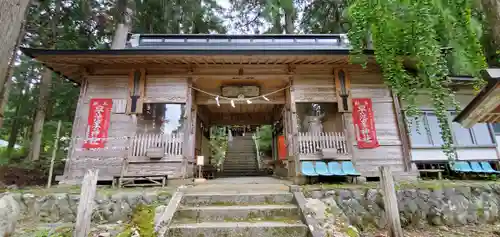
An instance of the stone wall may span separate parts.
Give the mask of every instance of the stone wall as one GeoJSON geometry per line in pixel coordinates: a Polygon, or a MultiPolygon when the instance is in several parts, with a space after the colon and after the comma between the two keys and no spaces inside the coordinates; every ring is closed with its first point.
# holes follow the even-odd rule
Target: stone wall
{"type": "MultiPolygon", "coordinates": [[[[413,188],[397,190],[397,196],[401,222],[404,227],[412,227],[421,228],[427,225],[442,226],[460,226],[470,224],[494,223],[500,220],[499,208],[500,204],[500,184],[485,184],[487,185],[431,188],[413,188]]],[[[312,215],[326,228],[334,224],[341,224],[352,225],[361,230],[371,229],[375,228],[380,229],[384,228],[386,220],[382,195],[380,191],[374,188],[358,189],[340,189],[325,189],[304,191],[308,201],[306,205],[312,215]]]]}
{"type": "MultiPolygon", "coordinates": [[[[79,194],[55,193],[40,195],[39,194],[14,192],[15,193],[0,193],[0,208],[6,204],[19,207],[20,215],[20,219],[28,219],[32,221],[45,223],[66,222],[75,222],[79,199],[79,194]],[[15,204],[5,202],[12,199],[15,200],[15,204]]],[[[95,198],[92,222],[99,223],[113,223],[127,220],[136,206],[140,204],[152,205],[153,204],[167,205],[171,195],[169,192],[129,192],[118,192],[112,193],[98,192],[95,198]]],[[[5,216],[0,216],[1,220],[5,216]]]]}

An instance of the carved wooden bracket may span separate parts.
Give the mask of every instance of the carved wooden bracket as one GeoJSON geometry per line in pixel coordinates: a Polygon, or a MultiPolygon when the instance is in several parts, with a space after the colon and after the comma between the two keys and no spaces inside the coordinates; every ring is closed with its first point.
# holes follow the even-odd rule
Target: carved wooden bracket
{"type": "Polygon", "coordinates": [[[140,114],[142,113],[145,94],[145,90],[146,70],[143,68],[139,69],[132,70],[129,74],[129,95],[127,99],[127,114],[140,114]]]}
{"type": "Polygon", "coordinates": [[[336,69],[334,70],[335,80],[335,85],[336,95],[338,103],[338,111],[341,112],[352,112],[352,100],[351,87],[350,78],[348,73],[347,70],[340,68],[342,69],[336,69]]]}

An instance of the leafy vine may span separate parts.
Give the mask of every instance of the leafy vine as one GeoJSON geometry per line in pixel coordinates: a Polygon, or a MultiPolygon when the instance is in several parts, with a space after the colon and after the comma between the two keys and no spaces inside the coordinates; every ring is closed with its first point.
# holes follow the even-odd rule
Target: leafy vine
{"type": "Polygon", "coordinates": [[[485,68],[486,64],[478,38],[471,26],[471,3],[467,0],[454,0],[450,1],[442,0],[351,0],[349,8],[349,15],[351,19],[351,26],[348,36],[352,46],[351,61],[362,57],[365,49],[367,48],[370,35],[376,62],[381,68],[385,82],[395,94],[405,102],[405,116],[407,120],[414,121],[421,112],[417,104],[416,97],[419,92],[427,92],[430,96],[435,114],[439,122],[443,142],[442,149],[450,160],[454,159],[453,141],[448,116],[448,110],[450,106],[459,109],[453,91],[449,88],[450,84],[448,62],[443,48],[450,47],[464,55],[466,71],[475,77],[474,89],[478,90],[485,84],[479,75],[480,70],[485,68]],[[416,70],[408,71],[406,65],[412,61],[416,70]]]}

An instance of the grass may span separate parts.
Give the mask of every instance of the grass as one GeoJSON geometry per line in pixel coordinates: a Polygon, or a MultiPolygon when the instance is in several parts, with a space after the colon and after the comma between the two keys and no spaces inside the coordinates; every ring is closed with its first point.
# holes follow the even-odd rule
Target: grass
{"type": "MultiPolygon", "coordinates": [[[[60,193],[71,194],[80,194],[81,190],[81,187],[77,185],[65,185],[63,186],[55,186],[48,189],[43,187],[31,187],[15,189],[0,189],[0,193],[4,192],[21,193],[30,193],[39,196],[50,194],[60,193]]],[[[142,192],[155,193],[159,196],[167,196],[171,197],[172,193],[175,192],[175,189],[171,187],[159,188],[145,188],[141,187],[133,188],[124,188],[120,189],[107,187],[103,186],[98,186],[97,191],[98,193],[106,195],[111,195],[116,193],[133,192],[142,192]]]]}

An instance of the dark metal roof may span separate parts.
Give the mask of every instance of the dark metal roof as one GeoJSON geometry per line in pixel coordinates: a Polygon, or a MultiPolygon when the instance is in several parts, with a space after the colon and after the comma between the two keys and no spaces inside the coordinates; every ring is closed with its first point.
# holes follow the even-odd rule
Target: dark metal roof
{"type": "Polygon", "coordinates": [[[269,34],[261,35],[230,35],[208,34],[133,34],[128,37],[127,49],[147,49],[170,50],[223,51],[232,51],[236,53],[246,51],[272,51],[276,52],[283,51],[307,51],[311,52],[324,51],[334,51],[338,50],[348,53],[351,48],[348,40],[346,34],[308,34],[296,35],[298,34],[284,35],[269,34]]]}
{"type": "Polygon", "coordinates": [[[456,122],[461,123],[466,117],[470,115],[473,110],[484,100],[484,98],[490,91],[495,89],[497,84],[500,82],[500,75],[498,69],[487,69],[483,71],[482,70],[482,74],[483,78],[487,80],[487,84],[473,99],[454,119],[453,121],[456,122]]]}

